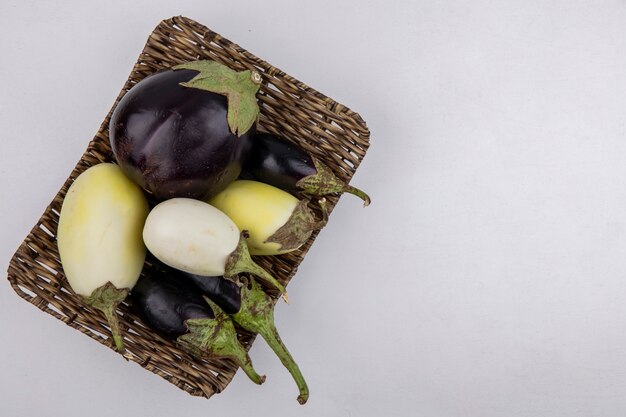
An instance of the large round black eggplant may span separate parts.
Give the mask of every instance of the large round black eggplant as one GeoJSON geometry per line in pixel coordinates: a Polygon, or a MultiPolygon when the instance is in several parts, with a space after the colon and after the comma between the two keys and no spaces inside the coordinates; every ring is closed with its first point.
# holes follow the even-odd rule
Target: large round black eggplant
{"type": "Polygon", "coordinates": [[[120,101],[112,115],[110,125],[110,141],[115,158],[126,175],[160,200],[178,197],[204,199],[215,195],[239,176],[243,162],[247,157],[251,148],[251,140],[255,131],[255,125],[238,137],[231,132],[227,119],[228,102],[226,96],[195,88],[186,87],[179,84],[190,81],[199,72],[194,70],[182,69],[163,71],[147,77],[134,86],[120,101]]]}
{"type": "Polygon", "coordinates": [[[264,382],[266,376],[259,376],[254,369],[247,353],[238,341],[232,320],[218,306],[205,299],[198,291],[196,286],[185,280],[181,273],[169,268],[157,270],[139,279],[131,294],[132,306],[144,322],[153,330],[167,339],[174,341],[185,350],[197,357],[227,357],[240,366],[253,382],[260,384],[264,382]]]}
{"type": "Polygon", "coordinates": [[[347,192],[355,195],[363,200],[365,206],[369,205],[371,199],[363,191],[349,185],[335,176],[329,168],[318,160],[313,158],[304,151],[289,141],[268,133],[259,133],[254,138],[251,152],[244,165],[244,171],[241,177],[252,179],[266,183],[289,192],[296,192],[300,191],[318,197],[329,194],[347,192]]]}
{"type": "Polygon", "coordinates": [[[249,331],[260,334],[291,374],[299,389],[299,395],[297,399],[300,404],[305,404],[309,396],[308,386],[297,364],[282,341],[274,323],[274,302],[253,279],[244,280],[244,285],[240,287],[231,281],[221,277],[207,277],[191,274],[185,274],[189,281],[194,283],[201,292],[224,310],[230,314],[234,322],[249,331]]]}

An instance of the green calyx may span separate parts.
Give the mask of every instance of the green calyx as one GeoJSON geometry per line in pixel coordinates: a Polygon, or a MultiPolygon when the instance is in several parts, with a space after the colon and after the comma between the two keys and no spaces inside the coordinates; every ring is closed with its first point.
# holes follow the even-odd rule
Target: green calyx
{"type": "Polygon", "coordinates": [[[307,241],[311,235],[313,231],[323,228],[327,222],[327,217],[320,221],[316,221],[313,213],[308,206],[308,201],[303,199],[297,204],[287,222],[272,234],[264,243],[279,243],[281,251],[289,251],[297,249],[307,241]]]}
{"type": "Polygon", "coordinates": [[[174,70],[186,69],[198,71],[197,75],[189,81],[180,83],[184,87],[199,89],[223,95],[227,97],[228,104],[227,117],[229,128],[232,134],[240,136],[248,131],[258,119],[259,109],[256,99],[256,94],[259,90],[262,79],[258,72],[247,70],[238,72],[226,66],[215,61],[200,60],[178,65],[173,67],[174,70]]]}
{"type": "Polygon", "coordinates": [[[241,289],[241,305],[240,310],[236,314],[232,315],[232,319],[243,328],[252,332],[260,334],[268,344],[291,374],[297,385],[300,393],[297,399],[300,404],[304,404],[308,400],[309,392],[307,384],[298,366],[282,341],[275,326],[273,313],[274,305],[271,298],[262,290],[261,286],[252,279],[250,279],[249,285],[244,285],[241,289]]]}
{"type": "Polygon", "coordinates": [[[283,285],[279,282],[269,273],[253,261],[250,255],[246,241],[248,235],[246,231],[242,231],[239,242],[236,248],[229,256],[226,261],[224,277],[231,280],[236,281],[238,273],[251,273],[261,278],[280,291],[284,300],[288,301],[286,290],[283,285]]]}
{"type": "Polygon", "coordinates": [[[227,358],[235,362],[246,374],[253,382],[260,385],[265,381],[265,376],[260,376],[253,367],[250,357],[238,340],[232,320],[214,303],[205,297],[205,299],[210,306],[214,313],[215,319],[208,318],[190,319],[185,322],[189,332],[177,338],[177,343],[186,351],[198,358],[204,357],[211,358],[227,358]]]}
{"type": "Polygon", "coordinates": [[[355,195],[364,201],[364,207],[368,206],[371,201],[370,197],[363,191],[346,183],[340,179],[333,173],[331,169],[315,158],[312,159],[317,172],[301,179],[295,185],[304,192],[314,196],[322,196],[334,193],[342,193],[346,192],[355,195]]]}
{"type": "Polygon", "coordinates": [[[127,297],[129,290],[116,288],[111,282],[107,282],[106,284],[94,290],[89,297],[85,297],[86,304],[103,312],[110,326],[114,343],[118,352],[123,352],[125,349],[122,338],[118,319],[116,313],[117,306],[127,297]]]}

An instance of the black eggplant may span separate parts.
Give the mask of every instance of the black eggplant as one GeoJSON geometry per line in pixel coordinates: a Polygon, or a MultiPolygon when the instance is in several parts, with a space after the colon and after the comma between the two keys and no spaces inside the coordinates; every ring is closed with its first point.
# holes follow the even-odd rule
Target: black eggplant
{"type": "Polygon", "coordinates": [[[116,107],[112,115],[109,127],[110,141],[115,158],[126,175],[160,200],[178,197],[201,199],[209,198],[223,189],[240,175],[243,163],[251,149],[251,140],[255,132],[258,109],[255,96],[261,81],[259,73],[248,71],[236,72],[214,61],[194,61],[152,75],[142,80],[129,90],[116,107]]]}
{"type": "Polygon", "coordinates": [[[244,285],[240,287],[231,281],[220,277],[206,277],[190,274],[185,274],[189,280],[195,284],[202,293],[231,315],[234,322],[249,331],[260,334],[276,354],[295,380],[299,390],[299,395],[297,399],[300,404],[305,404],[309,396],[308,386],[298,366],[282,341],[275,326],[273,313],[274,309],[274,304],[272,300],[255,280],[251,279],[249,281],[242,279],[244,285]]]}
{"type": "Polygon", "coordinates": [[[207,277],[193,274],[185,273],[186,278],[197,286],[203,294],[209,298],[225,312],[230,315],[237,313],[240,309],[241,305],[241,291],[239,286],[236,282],[219,276],[211,277],[207,277]]]}
{"type": "Polygon", "coordinates": [[[252,150],[248,158],[245,162],[242,178],[252,179],[269,184],[290,192],[303,192],[313,196],[320,197],[328,194],[348,192],[357,196],[363,200],[365,206],[370,205],[370,197],[363,191],[351,186],[340,179],[325,165],[289,141],[268,133],[258,133],[253,139],[252,150]]]}
{"type": "Polygon", "coordinates": [[[241,367],[251,380],[258,384],[262,384],[266,378],[257,374],[247,353],[238,341],[232,320],[214,303],[200,295],[195,286],[178,276],[179,272],[169,269],[155,271],[141,278],[131,292],[132,306],[145,323],[152,329],[167,339],[175,341],[181,348],[197,357],[224,357],[232,360],[241,367]]]}

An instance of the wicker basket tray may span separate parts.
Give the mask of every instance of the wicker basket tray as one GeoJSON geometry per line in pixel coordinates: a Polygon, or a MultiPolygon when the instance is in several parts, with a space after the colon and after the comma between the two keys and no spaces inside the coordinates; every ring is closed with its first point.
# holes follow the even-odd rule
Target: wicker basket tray
{"type": "MultiPolygon", "coordinates": [[[[151,34],[132,71],[113,107],[132,86],[145,77],[161,69],[192,60],[209,59],[221,62],[237,70],[254,69],[263,75],[263,82],[258,98],[261,111],[259,129],[284,136],[327,164],[341,179],[349,181],[364,156],[369,145],[369,131],[359,115],[300,82],[198,23],[183,17],[175,17],[161,22],[151,34]]],[[[113,348],[109,327],[103,315],[86,307],[72,291],[63,274],[55,238],[62,201],[72,181],[87,168],[96,164],[113,160],[108,138],[110,111],[94,138],[67,180],[12,258],[8,270],[8,280],[18,295],[42,310],[105,345],[113,348]]],[[[223,390],[232,379],[236,371],[234,364],[227,360],[196,360],[146,328],[124,302],[117,311],[127,350],[124,356],[181,388],[192,395],[208,397],[223,390]]],[[[285,285],[290,281],[316,236],[316,232],[301,249],[286,255],[254,259],[285,285]]],[[[239,336],[247,350],[255,338],[243,331],[239,336]]],[[[330,197],[329,210],[337,203],[337,197],[330,197]]],[[[150,261],[146,261],[146,271],[151,267],[150,261]]]]}

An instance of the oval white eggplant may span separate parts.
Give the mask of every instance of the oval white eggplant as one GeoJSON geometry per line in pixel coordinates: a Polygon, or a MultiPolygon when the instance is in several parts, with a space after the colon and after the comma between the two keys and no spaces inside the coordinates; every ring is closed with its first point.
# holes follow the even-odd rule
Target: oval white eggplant
{"type": "Polygon", "coordinates": [[[250,236],[248,240],[249,251],[253,255],[275,255],[287,253],[295,250],[306,242],[313,231],[323,227],[325,220],[318,222],[309,208],[306,200],[300,200],[285,191],[261,182],[246,180],[237,180],[231,184],[224,190],[209,200],[210,204],[222,211],[233,220],[240,230],[247,230],[250,236]]]}
{"type": "Polygon", "coordinates": [[[110,322],[118,350],[122,350],[123,346],[115,315],[115,308],[137,281],[144,263],[146,252],[142,239],[142,229],[148,213],[148,204],[140,188],[127,178],[116,164],[104,163],[88,168],[76,179],[67,192],[61,210],[57,233],[59,253],[65,275],[74,292],[84,297],[88,304],[103,311],[110,322]]]}
{"type": "Polygon", "coordinates": [[[144,242],[152,254],[167,265],[186,272],[204,276],[222,276],[225,272],[225,266],[230,255],[237,247],[240,238],[237,226],[223,213],[217,209],[201,201],[183,198],[173,198],[158,204],[150,213],[145,224],[143,234],[144,242]]]}
{"type": "Polygon", "coordinates": [[[202,201],[185,198],[173,198],[159,204],[151,210],[145,223],[143,234],[144,242],[151,253],[162,262],[174,268],[190,273],[203,276],[217,276],[222,275],[233,280],[239,272],[249,272],[261,277],[283,292],[285,288],[268,273],[251,260],[246,242],[242,237],[236,224],[225,214],[216,208],[202,201]]]}

